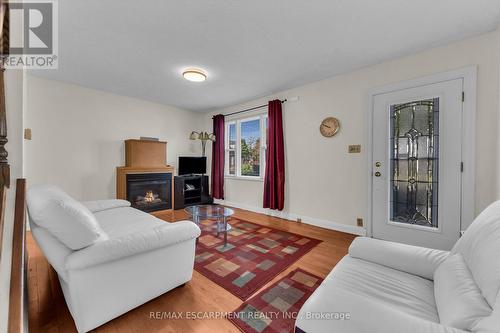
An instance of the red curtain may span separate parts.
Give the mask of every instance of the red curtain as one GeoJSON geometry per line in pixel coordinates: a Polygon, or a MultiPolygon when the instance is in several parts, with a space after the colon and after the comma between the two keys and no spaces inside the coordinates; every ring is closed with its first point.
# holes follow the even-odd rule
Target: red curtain
{"type": "Polygon", "coordinates": [[[212,188],[212,196],[217,199],[224,199],[224,176],[225,154],[225,149],[224,145],[225,139],[225,128],[224,115],[219,114],[213,117],[213,133],[215,136],[215,140],[212,144],[212,166],[211,170],[212,182],[211,184],[212,188]]]}
{"type": "Polygon", "coordinates": [[[264,190],[263,207],[272,209],[283,210],[284,206],[285,174],[284,140],[283,135],[282,106],[282,102],[279,100],[269,101],[268,108],[268,126],[269,132],[268,137],[266,163],[266,168],[264,184],[264,190]]]}

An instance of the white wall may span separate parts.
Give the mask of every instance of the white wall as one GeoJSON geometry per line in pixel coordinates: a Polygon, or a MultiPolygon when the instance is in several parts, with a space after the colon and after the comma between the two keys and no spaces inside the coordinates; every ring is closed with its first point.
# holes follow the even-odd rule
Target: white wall
{"type": "Polygon", "coordinates": [[[115,197],[115,187],[116,167],[124,165],[124,140],[142,136],[157,137],[168,142],[167,149],[167,162],[176,167],[178,155],[195,155],[201,153],[200,143],[188,140],[191,130],[199,130],[201,123],[201,116],[193,112],[140,100],[28,75],[27,80],[27,106],[25,126],[32,129],[32,141],[25,141],[26,159],[25,167],[28,184],[54,184],[61,187],[76,198],[82,200],[109,198],[115,197]]]}
{"type": "MultiPolygon", "coordinates": [[[[205,127],[211,129],[211,116],[215,113],[226,113],[262,104],[272,99],[298,96],[300,101],[284,103],[284,120],[286,155],[286,175],[285,216],[302,217],[305,222],[334,226],[355,226],[357,217],[366,217],[367,188],[365,147],[362,147],[362,154],[347,154],[348,144],[364,144],[368,92],[375,87],[472,65],[478,65],[477,140],[477,155],[476,212],[481,211],[484,207],[497,198],[499,193],[497,160],[499,156],[498,125],[499,64],[500,58],[499,43],[500,30],[410,56],[372,66],[356,71],[223,109],[206,116],[205,127]],[[341,131],[336,137],[329,139],[323,138],[318,131],[321,120],[329,115],[341,119],[341,131]]],[[[248,208],[262,206],[263,182],[226,179],[225,184],[226,200],[248,208]]]]}
{"type": "Polygon", "coordinates": [[[22,70],[6,70],[4,78],[5,82],[6,105],[6,109],[8,133],[8,142],[6,146],[9,155],[8,158],[10,166],[11,177],[11,186],[7,193],[2,246],[2,253],[0,265],[0,332],[7,332],[7,321],[3,318],[7,318],[8,312],[10,285],[11,262],[14,213],[16,184],[16,178],[23,178],[23,140],[22,136],[23,130],[23,86],[24,74],[22,70]]]}
{"type": "MultiPolygon", "coordinates": [[[[497,107],[498,107],[497,111],[498,117],[497,122],[498,120],[497,129],[498,129],[497,136],[497,145],[496,149],[497,159],[497,166],[500,166],[500,29],[499,27],[497,34],[497,47],[498,61],[498,65],[497,70],[498,74],[497,95],[496,93],[497,101],[497,107]]],[[[497,180],[497,198],[500,198],[500,176],[498,176],[496,180],[497,180]]]]}

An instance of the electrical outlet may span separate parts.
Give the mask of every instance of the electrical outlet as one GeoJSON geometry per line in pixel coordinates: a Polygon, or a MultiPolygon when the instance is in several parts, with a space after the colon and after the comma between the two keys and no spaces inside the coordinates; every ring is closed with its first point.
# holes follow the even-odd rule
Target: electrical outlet
{"type": "Polygon", "coordinates": [[[33,139],[32,138],[32,132],[30,128],[25,128],[24,131],[24,139],[29,140],[33,139]]]}
{"type": "Polygon", "coordinates": [[[349,145],[348,148],[348,153],[360,153],[361,151],[361,145],[349,145]]]}
{"type": "Polygon", "coordinates": [[[358,228],[359,227],[363,227],[363,220],[362,218],[358,218],[356,219],[357,223],[358,228]]]}
{"type": "Polygon", "coordinates": [[[302,219],[301,218],[297,218],[297,222],[300,223],[302,223],[302,219]]]}

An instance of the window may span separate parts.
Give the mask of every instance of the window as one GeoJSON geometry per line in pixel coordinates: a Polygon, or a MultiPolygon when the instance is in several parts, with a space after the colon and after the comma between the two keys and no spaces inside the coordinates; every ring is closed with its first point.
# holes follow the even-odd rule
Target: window
{"type": "Polygon", "coordinates": [[[267,138],[267,114],[261,114],[261,115],[229,121],[226,122],[226,140],[225,138],[226,156],[225,158],[226,162],[226,176],[239,177],[253,179],[261,179],[264,175],[265,153],[267,138]]]}

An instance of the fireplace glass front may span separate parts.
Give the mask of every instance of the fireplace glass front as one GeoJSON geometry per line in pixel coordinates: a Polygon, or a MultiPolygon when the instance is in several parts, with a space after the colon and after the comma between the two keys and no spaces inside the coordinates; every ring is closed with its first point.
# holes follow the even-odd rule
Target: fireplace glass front
{"type": "Polygon", "coordinates": [[[172,208],[171,197],[171,173],[145,173],[143,174],[127,174],[127,200],[131,202],[132,207],[148,212],[170,209],[172,208]]]}

